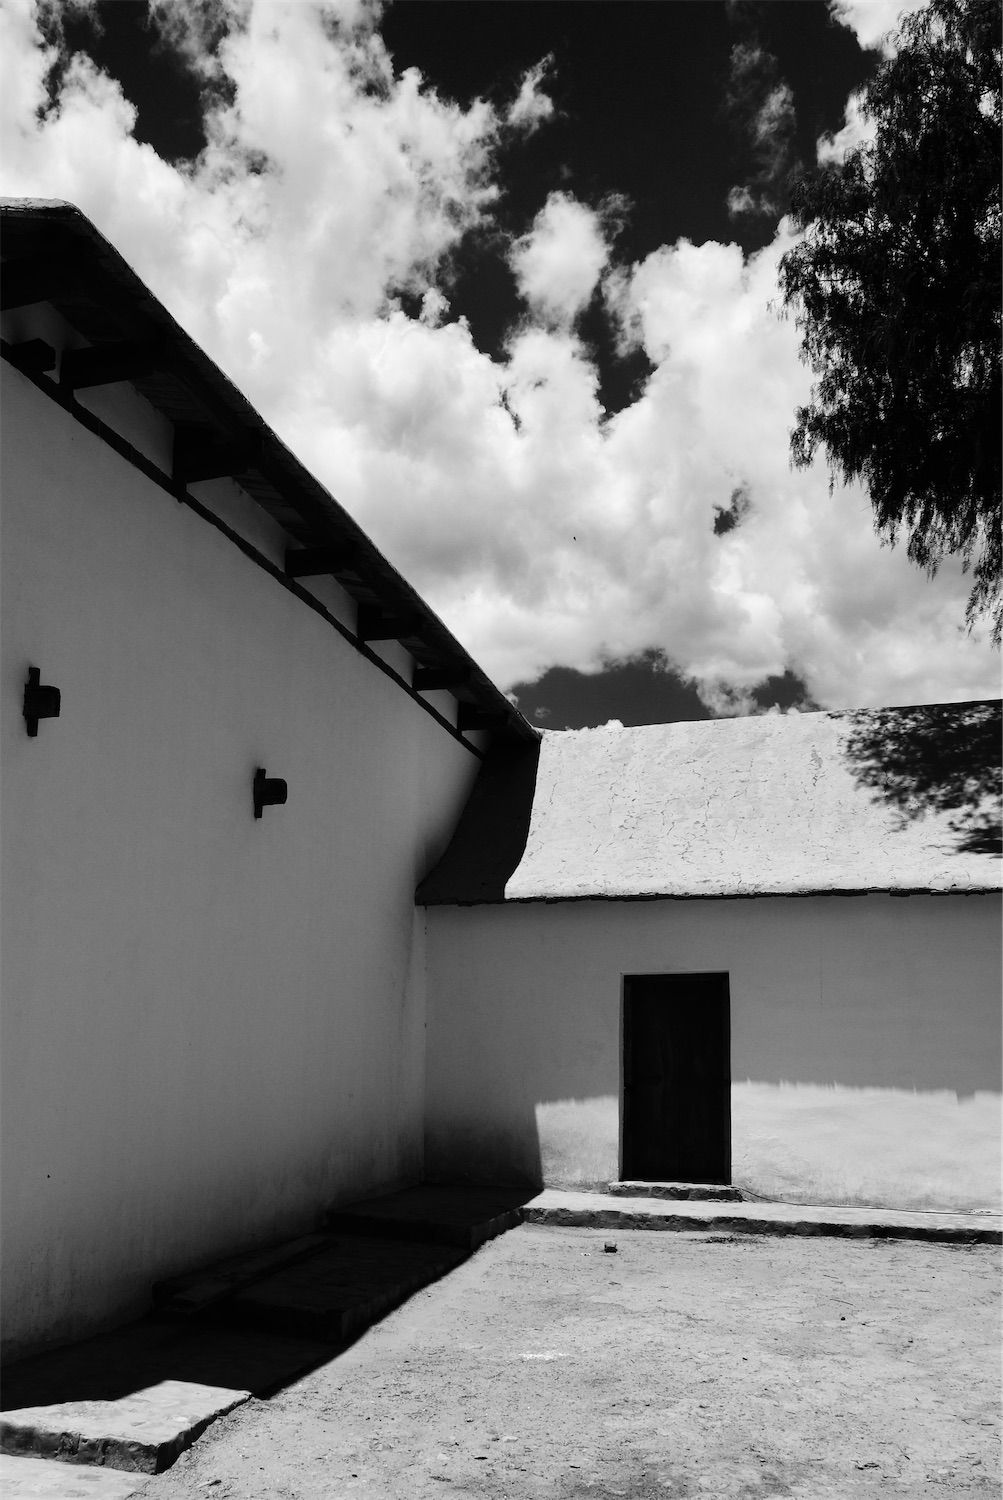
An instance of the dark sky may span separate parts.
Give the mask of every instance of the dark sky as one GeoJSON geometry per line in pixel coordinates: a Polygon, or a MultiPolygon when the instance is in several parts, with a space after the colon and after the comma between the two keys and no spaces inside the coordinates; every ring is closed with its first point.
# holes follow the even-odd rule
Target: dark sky
{"type": "MultiPolygon", "coordinates": [[[[440,94],[466,104],[478,96],[501,104],[512,99],[526,70],[548,57],[547,89],[558,111],[542,130],[504,146],[506,194],[496,208],[496,231],[467,239],[455,262],[450,297],[453,313],[466,315],[478,346],[496,358],[519,307],[505,253],[511,236],[525,231],[552,191],[562,189],[595,206],[614,195],[620,202],[617,260],[629,263],[679,239],[737,241],[748,254],[770,243],[798,163],[812,163],[818,135],[840,128],[847,96],[872,73],[876,57],[861,52],[851,31],[832,23],[822,0],[417,0],[398,0],[386,8],[380,30],[399,71],[414,66],[440,94]],[[731,217],[726,206],[729,189],[763,175],[749,123],[764,89],[787,84],[793,105],[785,158],[768,169],[775,212],[731,217]],[[734,48],[756,59],[741,87],[736,81],[734,48]]],[[[136,133],[168,161],[195,156],[204,144],[199,84],[150,28],[143,0],[99,0],[94,20],[67,12],[62,17],[69,48],[85,50],[117,79],[138,110],[136,133]]],[[[707,716],[694,691],[652,656],[588,678],[564,668],[515,689],[523,711],[551,728],[578,727],[615,717],[632,724],[707,716]]],[[[610,345],[606,320],[595,305],[580,329],[597,355],[603,402],[610,413],[624,406],[649,371],[642,354],[621,358],[610,345]]],[[[762,706],[799,702],[798,683],[790,676],[764,683],[754,696],[762,706]]]]}

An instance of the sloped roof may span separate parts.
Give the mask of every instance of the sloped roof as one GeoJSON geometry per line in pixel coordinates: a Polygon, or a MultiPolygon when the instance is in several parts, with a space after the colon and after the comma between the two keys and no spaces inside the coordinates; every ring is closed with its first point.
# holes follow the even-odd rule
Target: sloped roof
{"type": "Polygon", "coordinates": [[[971,892],[998,889],[1000,704],[995,702],[839,713],[787,714],[639,727],[544,733],[533,780],[534,750],[486,765],[450,849],[418,890],[423,905],[599,898],[726,897],[844,892],[971,892]]]}

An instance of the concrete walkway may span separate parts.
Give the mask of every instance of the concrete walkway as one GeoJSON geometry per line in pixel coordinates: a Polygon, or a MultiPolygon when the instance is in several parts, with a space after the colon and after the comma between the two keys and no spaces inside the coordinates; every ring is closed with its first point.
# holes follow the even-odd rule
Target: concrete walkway
{"type": "Polygon", "coordinates": [[[946,1242],[996,1244],[1003,1242],[1003,1216],[991,1213],[974,1214],[861,1207],[834,1207],[766,1202],[711,1202],[547,1189],[527,1202],[523,1210],[524,1222],[565,1227],[583,1227],[623,1230],[639,1229],[675,1231],[896,1238],[946,1242]]]}

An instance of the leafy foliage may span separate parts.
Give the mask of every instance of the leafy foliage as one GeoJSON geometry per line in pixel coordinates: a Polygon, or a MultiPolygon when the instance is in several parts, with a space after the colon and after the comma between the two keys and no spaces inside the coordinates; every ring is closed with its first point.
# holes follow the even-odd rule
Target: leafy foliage
{"type": "Polygon", "coordinates": [[[865,93],[863,108],[875,131],[873,141],[803,177],[795,191],[791,213],[805,237],[781,260],[781,288],[803,338],[802,354],[816,375],[809,405],[800,409],[790,443],[795,465],[806,466],[820,447],[826,451],[833,477],[862,480],[871,495],[877,532],[891,544],[905,527],[910,558],[932,574],[945,555],[958,554],[974,579],[966,616],[970,626],[983,610],[994,615],[994,641],[1000,641],[1000,425],[1001,393],[1000,197],[1001,61],[999,0],[933,0],[902,24],[895,55],[881,66],[865,93]]]}

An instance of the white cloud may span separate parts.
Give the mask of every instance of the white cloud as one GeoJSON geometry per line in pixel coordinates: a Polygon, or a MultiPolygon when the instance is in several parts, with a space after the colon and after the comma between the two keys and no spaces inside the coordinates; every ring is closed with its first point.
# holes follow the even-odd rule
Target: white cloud
{"type": "Polygon", "coordinates": [[[745,138],[750,180],[732,187],[727,196],[728,213],[733,217],[749,215],[779,217],[788,199],[790,178],[795,159],[796,117],[792,90],[779,75],[777,59],[760,45],[742,42],[732,47],[727,97],[729,112],[745,138]]]}
{"type": "Polygon", "coordinates": [[[136,113],[117,85],[83,56],[71,61],[57,104],[36,123],[50,57],[35,34],[27,0],[12,0],[5,10],[4,70],[15,91],[4,90],[2,170],[5,192],[67,197],[89,214],[191,331],[234,376],[246,380],[252,330],[259,357],[252,367],[254,399],[266,401],[289,380],[285,362],[298,364],[312,333],[352,318],[376,316],[396,288],[424,292],[464,233],[483,219],[496,195],[490,163],[501,125],[494,109],[477,101],[466,111],[426,90],[414,70],[397,77],[375,31],[332,29],[335,7],[303,3],[249,5],[219,46],[219,67],[233,83],[233,102],[211,105],[207,119],[208,147],[191,167],[172,167],[132,136],[136,113]]]}
{"type": "Polygon", "coordinates": [[[553,57],[547,56],[527,72],[522,81],[518,95],[507,111],[506,120],[510,126],[523,129],[533,129],[554,114],[553,100],[541,88],[553,68],[553,57]]]}
{"type": "Polygon", "coordinates": [[[488,220],[499,189],[495,149],[507,126],[504,111],[479,102],[466,109],[437,97],[413,71],[398,76],[374,26],[374,6],[234,3],[212,64],[233,86],[208,113],[209,146],[198,162],[172,167],[134,137],[135,112],[119,87],[83,58],[70,65],[56,107],[46,111],[47,54],[26,0],[10,0],[1,11],[0,185],[5,193],[69,198],[83,209],[417,587],[504,689],[557,663],[587,669],[655,647],[724,701],[790,665],[828,707],[982,696],[997,690],[994,653],[961,631],[967,584],[953,564],[931,583],[897,550],[876,544],[869,504],[857,488],[829,490],[823,470],[790,470],[787,431],[808,386],[793,327],[769,310],[789,229],[747,262],[736,245],[679,243],[611,272],[605,216],[563,195],[551,199],[514,254],[530,314],[495,361],[476,348],[465,321],[449,320],[448,261],[464,232],[488,220]],[[642,344],[655,368],[643,391],[615,417],[601,410],[596,369],[573,324],[600,281],[622,342],[642,344]],[[750,507],[731,531],[714,535],[714,515],[743,487],[750,507]],[[407,318],[397,296],[404,287],[421,298],[421,317],[407,318]]]}
{"type": "Polygon", "coordinates": [[[848,154],[862,145],[870,143],[875,137],[875,125],[873,120],[865,116],[862,107],[862,94],[854,93],[849,96],[844,111],[844,124],[838,132],[820,137],[817,142],[817,160],[819,164],[833,163],[841,164],[848,154]]]}
{"type": "MultiPolygon", "coordinates": [[[[906,17],[925,7],[927,0],[829,0],[830,13],[836,21],[853,31],[863,49],[880,50],[886,59],[893,54],[892,39],[906,17]]],[[[863,145],[871,143],[875,137],[875,123],[863,113],[863,93],[853,93],[848,98],[844,112],[844,124],[838,132],[821,136],[816,146],[817,161],[821,164],[842,162],[848,153],[863,145]]]]}
{"type": "Polygon", "coordinates": [[[567,325],[587,306],[610,256],[602,215],[565,193],[555,192],[550,194],[528,233],[515,243],[510,260],[520,292],[535,313],[558,324],[567,325]]]}
{"type": "Polygon", "coordinates": [[[907,16],[924,7],[928,0],[829,0],[829,10],[834,20],[853,31],[861,48],[867,50],[881,50],[887,57],[891,51],[889,36],[898,31],[901,21],[907,16]]]}
{"type": "Polygon", "coordinates": [[[788,131],[792,126],[794,115],[794,104],[792,91],[787,84],[781,82],[770,89],[763,101],[755,117],[753,127],[756,143],[773,144],[778,131],[788,131]]]}
{"type": "Polygon", "coordinates": [[[433,286],[426,289],[422,296],[420,316],[421,322],[431,327],[437,327],[441,324],[449,310],[449,301],[440,290],[433,286]]]}
{"type": "Polygon", "coordinates": [[[754,196],[747,185],[733,186],[728,192],[726,201],[730,217],[736,217],[743,214],[750,214],[758,211],[760,200],[754,196]]]}

